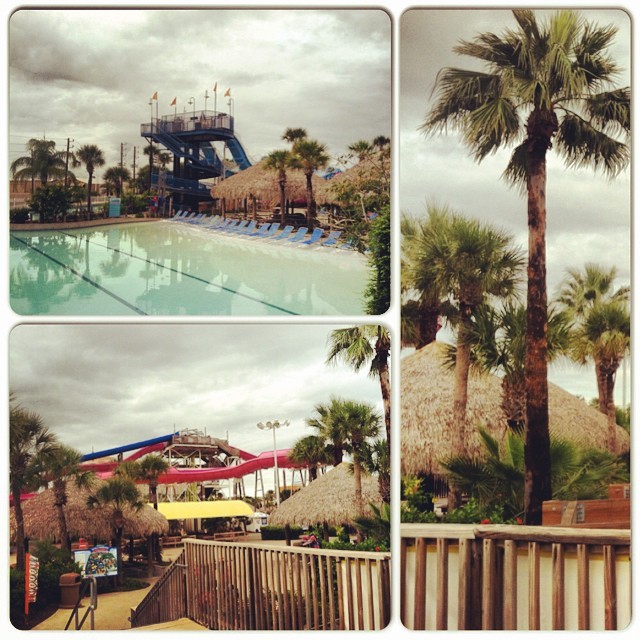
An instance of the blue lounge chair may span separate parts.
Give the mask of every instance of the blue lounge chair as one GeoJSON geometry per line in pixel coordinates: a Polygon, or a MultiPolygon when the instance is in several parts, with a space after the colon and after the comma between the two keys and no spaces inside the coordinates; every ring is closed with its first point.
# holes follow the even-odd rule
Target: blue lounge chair
{"type": "Polygon", "coordinates": [[[288,237],[291,233],[293,229],[293,225],[287,225],[280,233],[272,238],[270,238],[274,241],[279,241],[288,237]]]}
{"type": "Polygon", "coordinates": [[[233,221],[233,219],[229,218],[220,221],[216,224],[206,227],[216,231],[222,230],[224,229],[230,225],[233,221]]]}
{"type": "Polygon", "coordinates": [[[235,233],[240,233],[248,225],[248,221],[246,220],[242,220],[237,223],[238,224],[232,225],[226,229],[225,230],[226,232],[235,233]]]}
{"type": "Polygon", "coordinates": [[[312,233],[308,240],[301,242],[301,245],[306,245],[306,246],[314,244],[319,242],[325,231],[321,228],[315,228],[312,233]]]}
{"type": "Polygon", "coordinates": [[[331,246],[336,245],[339,238],[342,232],[340,231],[333,231],[331,232],[330,232],[327,238],[323,243],[322,241],[322,246],[331,246]]]}
{"type": "Polygon", "coordinates": [[[183,210],[178,210],[172,218],[169,219],[172,220],[176,220],[180,218],[184,213],[183,210]]]}
{"type": "Polygon", "coordinates": [[[204,220],[205,216],[205,214],[204,213],[200,213],[187,221],[191,224],[197,224],[203,220],[204,220]]]}
{"type": "Polygon", "coordinates": [[[268,228],[266,232],[260,235],[260,238],[264,238],[264,239],[273,237],[276,234],[280,227],[280,223],[275,222],[277,223],[272,223],[270,227],[268,228]]]}
{"type": "Polygon", "coordinates": [[[251,237],[258,236],[265,234],[268,230],[270,226],[270,223],[264,223],[260,225],[260,226],[257,230],[249,234],[251,237]]]}
{"type": "Polygon", "coordinates": [[[253,220],[249,222],[249,223],[245,228],[237,232],[241,235],[251,234],[256,227],[257,225],[256,221],[253,220]]]}
{"type": "Polygon", "coordinates": [[[292,237],[286,239],[287,242],[291,242],[295,243],[300,241],[304,238],[307,233],[308,229],[307,227],[300,227],[292,237]]]}

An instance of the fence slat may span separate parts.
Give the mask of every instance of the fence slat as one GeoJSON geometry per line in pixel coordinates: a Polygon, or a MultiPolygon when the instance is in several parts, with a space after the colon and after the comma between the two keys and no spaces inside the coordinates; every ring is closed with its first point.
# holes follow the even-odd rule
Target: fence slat
{"type": "Polygon", "coordinates": [[[458,557],[458,619],[457,624],[459,630],[465,630],[470,628],[471,614],[470,610],[471,598],[472,549],[470,540],[464,539],[459,540],[458,557]]]}
{"type": "Polygon", "coordinates": [[[449,541],[440,537],[437,541],[437,582],[436,627],[437,630],[446,630],[448,627],[448,587],[449,567],[448,563],[449,557],[449,541]]]}
{"type": "Polygon", "coordinates": [[[564,545],[556,543],[552,544],[552,573],[553,577],[552,596],[552,628],[555,630],[565,630],[565,578],[564,545]]]}
{"type": "Polygon", "coordinates": [[[414,613],[413,630],[419,630],[425,629],[426,621],[426,582],[427,560],[427,544],[425,538],[418,538],[416,542],[415,562],[416,566],[415,571],[414,600],[414,613]]]}
{"type": "Polygon", "coordinates": [[[589,550],[587,544],[579,544],[577,547],[577,565],[578,587],[578,630],[590,630],[590,585],[589,581],[590,577],[589,564],[589,550]]]}
{"type": "Polygon", "coordinates": [[[482,630],[493,630],[495,626],[494,620],[495,608],[495,589],[496,573],[495,542],[492,540],[483,540],[483,548],[482,589],[482,630]]]}
{"type": "Polygon", "coordinates": [[[604,585],[605,607],[605,630],[617,630],[617,599],[616,576],[616,569],[615,565],[616,559],[616,553],[615,548],[611,545],[603,545],[604,565],[604,585]]]}
{"type": "Polygon", "coordinates": [[[517,630],[517,545],[515,541],[506,540],[504,550],[504,579],[503,616],[503,629],[508,630],[517,630]]]}
{"type": "Polygon", "coordinates": [[[529,556],[529,613],[528,617],[529,621],[529,630],[540,630],[540,544],[537,542],[531,542],[528,544],[529,556]]]}

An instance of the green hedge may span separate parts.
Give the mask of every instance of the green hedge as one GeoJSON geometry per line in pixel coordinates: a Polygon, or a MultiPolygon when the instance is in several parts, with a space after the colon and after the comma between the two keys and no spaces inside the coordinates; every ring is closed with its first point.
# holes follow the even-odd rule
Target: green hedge
{"type": "MultiPolygon", "coordinates": [[[[285,529],[283,526],[267,525],[261,527],[262,540],[285,540],[285,529]]],[[[304,531],[302,527],[296,526],[290,526],[290,535],[291,539],[295,539],[302,535],[304,531]]]]}

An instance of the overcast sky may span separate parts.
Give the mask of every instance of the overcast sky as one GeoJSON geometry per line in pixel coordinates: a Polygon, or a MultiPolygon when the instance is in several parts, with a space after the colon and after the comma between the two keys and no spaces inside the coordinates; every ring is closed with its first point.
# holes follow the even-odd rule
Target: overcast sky
{"type": "Polygon", "coordinates": [[[216,438],[229,438],[230,444],[255,454],[273,450],[272,433],[257,429],[257,422],[290,420],[290,426],[277,431],[277,448],[287,448],[300,438],[315,432],[304,421],[314,415],[314,405],[329,402],[332,395],[372,404],[382,417],[382,404],[379,383],[364,372],[356,373],[346,365],[326,366],[327,339],[334,325],[317,325],[87,324],[73,325],[20,325],[11,331],[9,346],[9,385],[19,404],[39,414],[64,443],[86,453],[170,434],[175,429],[197,428],[216,438]]]}
{"type": "MultiPolygon", "coordinates": [[[[511,11],[504,9],[415,9],[405,13],[400,20],[400,90],[399,97],[400,141],[400,210],[418,216],[425,213],[427,202],[449,206],[460,213],[497,226],[513,235],[516,243],[527,250],[526,199],[500,179],[510,156],[510,148],[489,157],[479,164],[472,159],[468,149],[455,133],[426,137],[419,129],[432,102],[432,91],[438,70],[448,66],[479,69],[475,60],[455,54],[452,49],[461,40],[471,40],[478,34],[487,31],[501,33],[506,28],[517,27],[511,11]]],[[[550,297],[554,295],[568,267],[580,268],[588,261],[618,268],[619,284],[630,282],[630,233],[631,195],[629,170],[613,181],[590,170],[567,169],[552,150],[548,162],[547,197],[548,223],[548,284],[550,297]]],[[[613,24],[620,30],[610,51],[622,69],[617,84],[624,87],[630,85],[630,18],[624,11],[587,9],[582,12],[588,20],[602,24],[613,24]]],[[[573,392],[588,398],[596,396],[595,375],[589,370],[579,369],[565,364],[552,369],[553,379],[573,392]]],[[[536,11],[541,16],[550,12],[536,11]]]]}
{"type": "MultiPolygon", "coordinates": [[[[177,112],[194,110],[189,100],[194,97],[196,112],[205,108],[205,90],[208,94],[207,110],[214,110],[214,86],[217,82],[217,111],[230,111],[225,92],[230,87],[236,130],[250,158],[257,161],[272,150],[287,147],[280,138],[287,127],[304,127],[310,136],[326,143],[332,157],[345,152],[349,143],[391,133],[391,20],[384,11],[369,9],[274,10],[248,9],[149,9],[107,10],[96,8],[82,10],[24,9],[13,14],[9,24],[9,57],[10,161],[24,154],[27,140],[45,135],[64,150],[67,138],[72,138],[76,149],[85,144],[97,144],[104,152],[107,169],[120,161],[120,143],[126,143],[126,165],[132,163],[134,146],[138,147],[138,167],[146,140],[140,136],[140,124],[150,120],[150,98],[157,91],[159,116],[175,113],[171,101],[177,97],[177,112]]],[[[87,180],[85,169],[77,169],[78,179],[87,180]]]]}

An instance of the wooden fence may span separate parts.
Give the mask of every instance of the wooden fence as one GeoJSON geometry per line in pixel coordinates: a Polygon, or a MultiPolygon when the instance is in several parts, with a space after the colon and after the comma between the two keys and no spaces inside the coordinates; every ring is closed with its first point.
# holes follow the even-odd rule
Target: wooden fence
{"type": "Polygon", "coordinates": [[[174,621],[187,616],[187,607],[185,582],[186,570],[184,551],[165,571],[158,581],[141,602],[136,609],[131,610],[130,620],[132,629],[158,623],[174,621]]]}
{"type": "Polygon", "coordinates": [[[624,628],[631,620],[630,530],[576,529],[554,527],[447,525],[404,524],[401,529],[400,570],[401,618],[406,627],[417,630],[491,630],[495,629],[516,630],[608,630],[624,628]]]}
{"type": "Polygon", "coordinates": [[[390,553],[354,552],[267,545],[258,543],[237,543],[196,540],[185,540],[185,548],[180,561],[187,565],[184,575],[186,611],[181,611],[179,602],[171,618],[153,618],[154,613],[166,606],[172,606],[169,600],[177,596],[172,578],[160,587],[160,581],[146,597],[131,618],[149,624],[185,616],[209,629],[222,630],[372,630],[385,628],[390,619],[390,553]],[[174,588],[172,596],[164,595],[162,589],[174,588]],[[143,606],[149,611],[148,615],[141,612],[143,606]],[[156,599],[167,604],[155,604],[156,599]]]}

